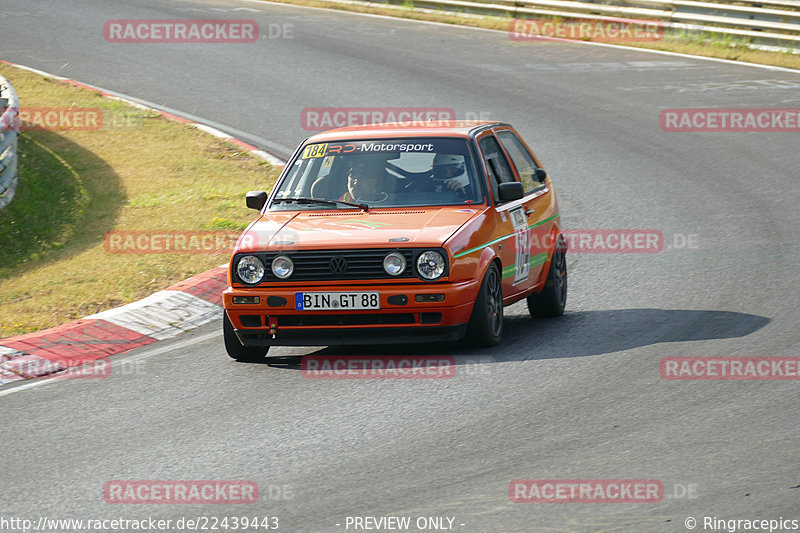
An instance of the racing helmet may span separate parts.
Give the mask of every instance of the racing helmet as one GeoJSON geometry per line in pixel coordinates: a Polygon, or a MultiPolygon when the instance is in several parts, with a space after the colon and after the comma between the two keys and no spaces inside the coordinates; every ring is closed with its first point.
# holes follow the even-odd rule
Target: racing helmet
{"type": "Polygon", "coordinates": [[[433,177],[436,179],[448,179],[463,174],[465,171],[465,160],[463,155],[453,154],[436,154],[433,160],[433,164],[432,168],[433,172],[433,177]]]}

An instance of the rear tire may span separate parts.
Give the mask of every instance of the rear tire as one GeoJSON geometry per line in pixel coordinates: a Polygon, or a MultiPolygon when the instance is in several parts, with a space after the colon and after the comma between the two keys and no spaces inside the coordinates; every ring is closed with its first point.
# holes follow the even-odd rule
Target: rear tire
{"type": "Polygon", "coordinates": [[[266,360],[266,355],[269,350],[269,346],[263,347],[247,347],[242,345],[235,333],[233,326],[226,312],[223,312],[223,329],[224,343],[226,351],[230,357],[238,361],[245,362],[262,362],[266,360]]]}
{"type": "Polygon", "coordinates": [[[485,275],[473,308],[468,328],[468,333],[464,340],[471,346],[488,347],[497,345],[501,341],[503,326],[503,311],[502,282],[499,269],[495,263],[490,265],[485,275]]]}
{"type": "Polygon", "coordinates": [[[567,284],[566,243],[563,237],[559,235],[543,290],[539,293],[527,297],[528,308],[531,315],[536,318],[555,317],[563,315],[567,297],[567,284]]]}

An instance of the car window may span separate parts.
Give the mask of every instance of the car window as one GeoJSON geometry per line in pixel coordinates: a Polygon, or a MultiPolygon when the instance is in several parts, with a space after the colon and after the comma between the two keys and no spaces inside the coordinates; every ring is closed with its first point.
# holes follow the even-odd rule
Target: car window
{"type": "Polygon", "coordinates": [[[514,165],[521,180],[525,187],[526,193],[530,192],[542,186],[542,183],[534,179],[533,174],[537,167],[532,157],[525,147],[514,133],[510,131],[504,131],[498,133],[499,140],[508,153],[514,165]]]}
{"type": "Polygon", "coordinates": [[[498,184],[501,183],[515,181],[513,173],[496,139],[492,135],[488,135],[479,140],[479,144],[486,166],[493,197],[497,200],[498,194],[498,184]]]}
{"type": "MultiPolygon", "coordinates": [[[[397,207],[439,205],[458,205],[484,202],[483,188],[479,184],[468,139],[432,138],[387,139],[313,143],[305,146],[291,164],[291,168],[278,185],[269,209],[287,210],[304,209],[332,209],[331,201],[365,204],[371,207],[397,207]],[[313,199],[326,200],[326,203],[313,203],[313,199]]],[[[340,208],[348,208],[347,204],[339,204],[340,208]]]]}

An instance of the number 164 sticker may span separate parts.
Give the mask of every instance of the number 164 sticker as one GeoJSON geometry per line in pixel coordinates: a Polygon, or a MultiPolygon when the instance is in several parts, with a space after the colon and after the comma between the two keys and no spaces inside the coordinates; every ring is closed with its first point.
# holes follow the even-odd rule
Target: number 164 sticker
{"type": "Polygon", "coordinates": [[[516,254],[515,263],[515,272],[514,285],[527,280],[530,273],[530,249],[531,245],[530,236],[530,231],[526,217],[523,211],[523,207],[518,208],[510,211],[513,227],[515,231],[516,254]]]}

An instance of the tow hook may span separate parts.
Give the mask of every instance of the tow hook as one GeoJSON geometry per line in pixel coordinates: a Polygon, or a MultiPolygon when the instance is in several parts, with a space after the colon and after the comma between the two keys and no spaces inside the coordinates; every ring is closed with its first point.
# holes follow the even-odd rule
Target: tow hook
{"type": "Polygon", "coordinates": [[[269,327],[268,332],[272,337],[274,339],[276,338],[276,334],[278,326],[278,324],[277,317],[268,317],[268,323],[269,327]]]}

